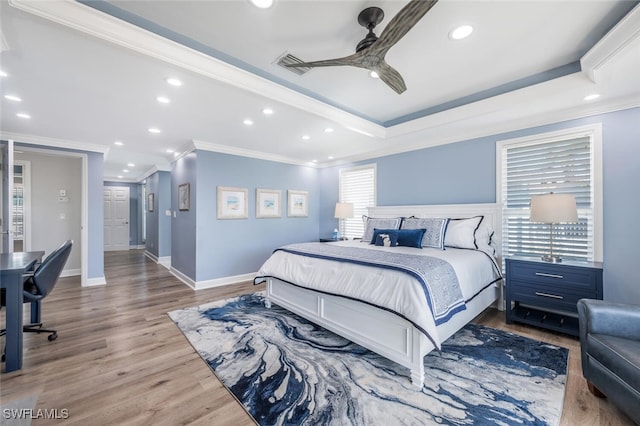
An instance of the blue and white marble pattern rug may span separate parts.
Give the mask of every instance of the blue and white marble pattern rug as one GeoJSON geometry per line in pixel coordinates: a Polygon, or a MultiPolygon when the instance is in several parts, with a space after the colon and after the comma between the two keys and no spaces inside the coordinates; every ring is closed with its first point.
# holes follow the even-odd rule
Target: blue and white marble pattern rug
{"type": "Polygon", "coordinates": [[[458,425],[558,425],[562,409],[566,379],[568,353],[566,349],[487,327],[469,324],[445,342],[441,353],[433,352],[425,357],[425,385],[420,392],[412,388],[407,369],[275,305],[270,309],[265,308],[263,294],[255,293],[195,307],[173,311],[169,315],[218,377],[260,425],[458,425]]]}

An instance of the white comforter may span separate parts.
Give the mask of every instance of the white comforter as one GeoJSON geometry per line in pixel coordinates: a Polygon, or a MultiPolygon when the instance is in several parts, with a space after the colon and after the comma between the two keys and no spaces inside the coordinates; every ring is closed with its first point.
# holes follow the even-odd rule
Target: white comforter
{"type": "MultiPolygon", "coordinates": [[[[297,255],[278,250],[273,253],[258,272],[258,277],[275,277],[311,289],[361,300],[376,306],[386,308],[406,318],[424,330],[439,349],[440,343],[433,316],[425,300],[422,288],[417,279],[406,273],[390,269],[375,268],[368,266],[297,255]]],[[[341,241],[329,244],[351,245],[365,249],[399,252],[437,257],[449,262],[455,270],[465,301],[467,301],[489,284],[500,278],[491,259],[483,252],[471,250],[449,248],[442,250],[427,248],[419,249],[407,247],[380,247],[356,241],[341,241]]]]}

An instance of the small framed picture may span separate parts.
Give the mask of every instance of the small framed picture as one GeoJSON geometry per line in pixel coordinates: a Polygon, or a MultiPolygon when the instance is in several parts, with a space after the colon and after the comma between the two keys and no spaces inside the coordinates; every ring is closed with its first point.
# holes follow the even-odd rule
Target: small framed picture
{"type": "Polygon", "coordinates": [[[154,212],[154,193],[149,193],[148,195],[147,204],[147,208],[148,212],[154,212]]]}
{"type": "Polygon", "coordinates": [[[244,219],[248,218],[248,208],[247,204],[248,196],[248,189],[244,188],[228,187],[217,187],[217,219],[244,219]]]}
{"type": "Polygon", "coordinates": [[[256,189],[256,218],[281,218],[281,190],[263,189],[256,189]]]}
{"type": "Polygon", "coordinates": [[[288,190],[288,217],[308,217],[308,191],[288,190]]]}
{"type": "Polygon", "coordinates": [[[190,183],[186,183],[178,186],[178,206],[180,211],[188,211],[190,208],[190,183]]]}

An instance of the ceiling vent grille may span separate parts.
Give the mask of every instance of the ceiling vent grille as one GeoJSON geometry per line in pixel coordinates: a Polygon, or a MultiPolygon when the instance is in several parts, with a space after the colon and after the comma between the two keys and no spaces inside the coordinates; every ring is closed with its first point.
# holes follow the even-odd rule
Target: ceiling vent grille
{"type": "Polygon", "coordinates": [[[311,69],[310,67],[288,67],[285,65],[298,64],[306,62],[288,53],[286,53],[277,60],[277,64],[282,67],[298,75],[303,75],[311,69]]]}

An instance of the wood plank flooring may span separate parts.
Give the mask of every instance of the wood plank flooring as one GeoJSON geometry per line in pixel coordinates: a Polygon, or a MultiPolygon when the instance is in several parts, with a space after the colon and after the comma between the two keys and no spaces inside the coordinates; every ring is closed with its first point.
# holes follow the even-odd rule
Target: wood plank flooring
{"type": "MultiPolygon", "coordinates": [[[[24,344],[24,367],[20,371],[0,374],[0,397],[2,404],[34,393],[39,398],[35,409],[68,409],[68,418],[55,420],[35,419],[32,424],[104,425],[111,424],[154,425],[174,425],[187,424],[243,426],[255,424],[242,407],[217,379],[166,314],[169,311],[256,291],[264,287],[246,283],[195,292],[172,276],[165,268],[146,259],[140,249],[123,252],[106,252],[105,259],[106,286],[80,288],[79,277],[62,278],[52,294],[42,303],[44,325],[57,329],[59,337],[54,343],[47,340],[46,335],[26,334],[24,344]]],[[[595,398],[588,391],[581,373],[579,343],[577,339],[525,326],[506,326],[503,312],[488,310],[477,322],[570,348],[569,371],[561,425],[632,425],[631,421],[606,399],[595,398]]]]}

